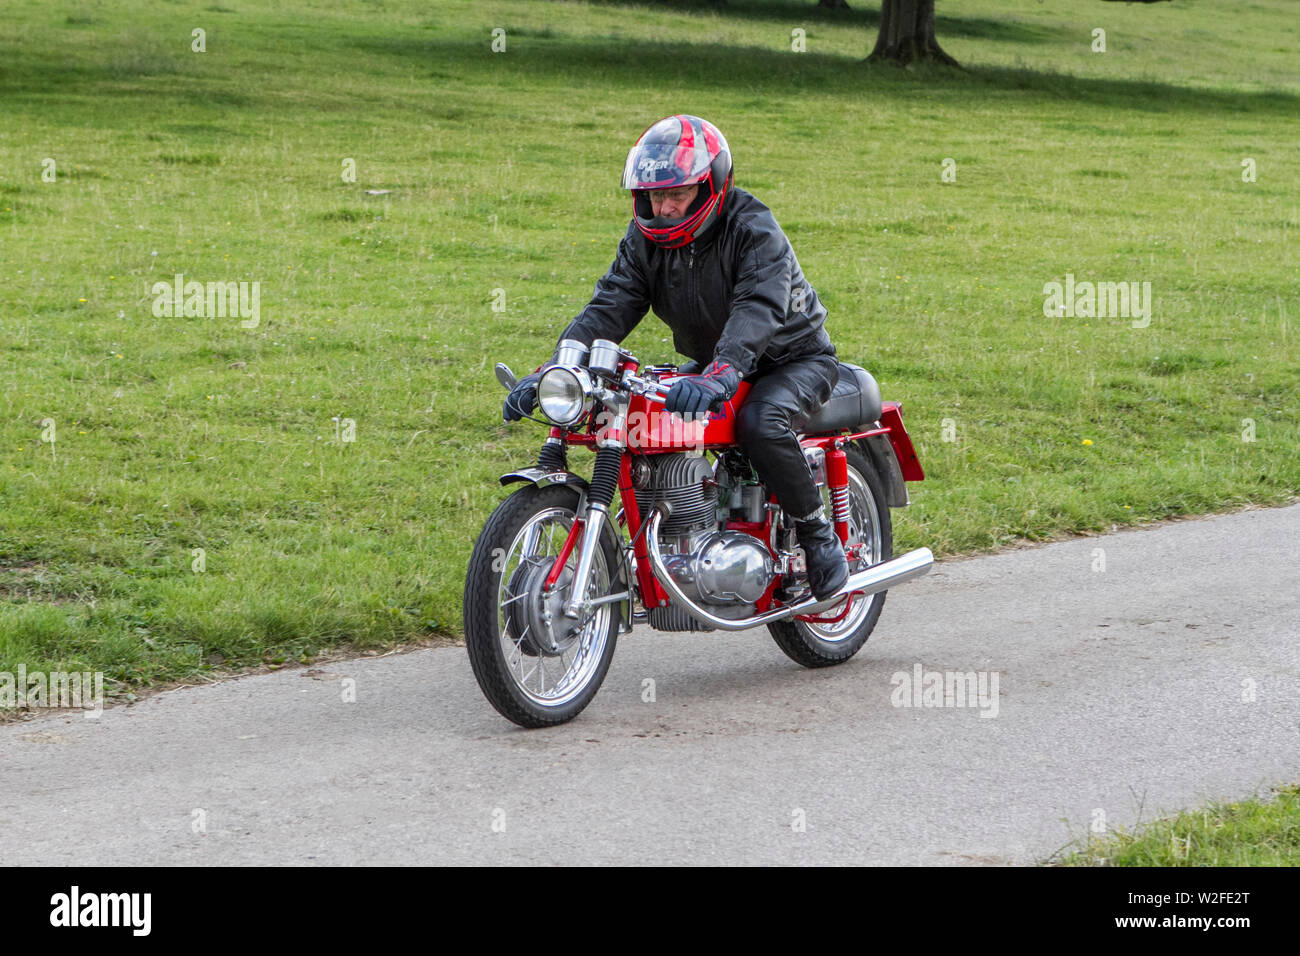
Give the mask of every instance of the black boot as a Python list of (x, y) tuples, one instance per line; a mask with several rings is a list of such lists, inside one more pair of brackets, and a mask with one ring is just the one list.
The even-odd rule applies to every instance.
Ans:
[(797, 520), (795, 525), (798, 540), (804, 551), (809, 582), (816, 600), (824, 600), (835, 595), (844, 587), (849, 575), (843, 547), (831, 524), (820, 510), (807, 520)]

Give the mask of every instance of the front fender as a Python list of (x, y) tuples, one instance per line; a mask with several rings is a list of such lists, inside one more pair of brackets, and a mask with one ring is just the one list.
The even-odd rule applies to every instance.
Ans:
[[(498, 479), (503, 486), (521, 482), (528, 482), (540, 488), (558, 484), (573, 486), (579, 493), (578, 515), (584, 512), (589, 482), (580, 476), (568, 471), (552, 471), (539, 467), (531, 467), (504, 474)], [(622, 559), (618, 563), (614, 587), (620, 590), (630, 590), (632, 577), (628, 562), (626, 549), (620, 548)], [(632, 605), (630, 599), (618, 603), (620, 619), (619, 634), (630, 632), (632, 625)], [(617, 544), (619, 533), (611, 515), (611, 528)]]
[(587, 480), (571, 472), (565, 471), (552, 471), (539, 467), (531, 467), (504, 474), (498, 480), (503, 486), (518, 482), (529, 482), (539, 487), (545, 487), (555, 484), (567, 484), (575, 486), (580, 492), (584, 500), (588, 484)]

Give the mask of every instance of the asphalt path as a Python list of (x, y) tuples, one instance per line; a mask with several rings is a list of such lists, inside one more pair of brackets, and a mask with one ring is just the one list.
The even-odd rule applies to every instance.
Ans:
[[(892, 590), (872, 640), (848, 664), (814, 672), (788, 661), (763, 630), (736, 634), (665, 634), (642, 627), (621, 639), (604, 687), (579, 719), (557, 728), (525, 732), (499, 717), (479, 693), (463, 647), (447, 647), (275, 672), (159, 694), (90, 719), (67, 711), (0, 727), (0, 861), (7, 864), (920, 864), (1025, 864), (1043, 860), (1096, 827), (1115, 828), (1215, 799), (1238, 799), (1300, 778), (1300, 504), (1163, 524), (937, 564), (927, 577)], [(930, 673), (973, 674), (984, 695), (938, 707)]]

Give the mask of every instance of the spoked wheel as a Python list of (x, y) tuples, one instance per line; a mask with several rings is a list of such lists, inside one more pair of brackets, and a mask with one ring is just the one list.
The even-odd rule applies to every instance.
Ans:
[[(873, 595), (855, 598), (847, 615), (837, 622), (822, 624), (794, 620), (778, 621), (767, 626), (777, 644), (790, 658), (807, 667), (821, 667), (840, 663), (852, 657), (868, 639), (879, 618), (887, 592), (879, 592)], [(848, 444), (844, 449), (847, 459), (850, 502), (849, 545), (861, 544), (858, 558), (849, 562), (850, 574), (892, 558), (892, 528), (882, 484), (872, 464), (858, 448)], [(832, 514), (828, 490), (823, 491), (828, 517)], [(842, 603), (821, 616), (832, 616), (843, 610)]]
[[(471, 556), (464, 599), (464, 621), (468, 651), (475, 676), (485, 696), (502, 715), (524, 727), (541, 727), (569, 721), (587, 706), (603, 681), (615, 648), (619, 611), (616, 602), (596, 604), (582, 620), (565, 617), (562, 608), (569, 598), (579, 550), (574, 548), (551, 592), (543, 595), (543, 585), (576, 517), (579, 493), (569, 486), (554, 485), (542, 489), (529, 485), (505, 499), (487, 522)], [(612, 531), (606, 526), (595, 558), (587, 597), (593, 601), (622, 588), (618, 572), (619, 552)]]

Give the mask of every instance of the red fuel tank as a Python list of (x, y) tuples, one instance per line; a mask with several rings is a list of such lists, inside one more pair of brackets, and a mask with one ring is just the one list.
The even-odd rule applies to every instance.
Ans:
[[(735, 445), (735, 416), (751, 387), (749, 382), (741, 382), (735, 395), (716, 412), (710, 413), (708, 420), (686, 422), (680, 416), (668, 412), (662, 403), (637, 395), (630, 398), (626, 426), (628, 449), (641, 455)], [(661, 382), (669, 386), (676, 376), (666, 377)]]

